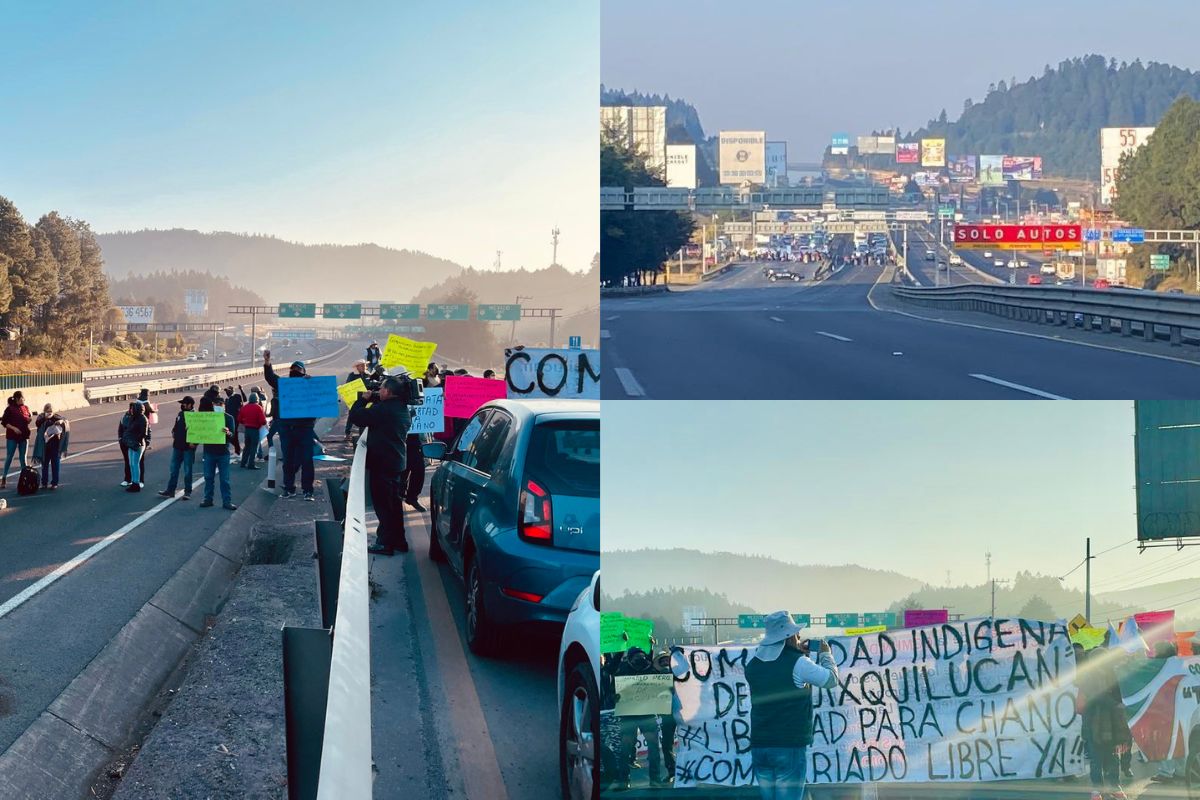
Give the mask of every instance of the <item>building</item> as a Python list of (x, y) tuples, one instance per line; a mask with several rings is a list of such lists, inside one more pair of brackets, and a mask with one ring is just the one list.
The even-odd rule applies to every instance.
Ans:
[(646, 155), (648, 166), (654, 170), (666, 170), (666, 106), (602, 106), (600, 118), (601, 130), (612, 130), (621, 132), (627, 144), (638, 149)]

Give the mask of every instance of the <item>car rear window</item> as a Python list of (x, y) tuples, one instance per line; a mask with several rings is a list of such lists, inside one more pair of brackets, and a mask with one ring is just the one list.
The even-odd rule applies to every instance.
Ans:
[(574, 420), (537, 424), (532, 435), (526, 459), (526, 471), (532, 477), (544, 484), (551, 494), (599, 496), (600, 482), (600, 428), (598, 420)]

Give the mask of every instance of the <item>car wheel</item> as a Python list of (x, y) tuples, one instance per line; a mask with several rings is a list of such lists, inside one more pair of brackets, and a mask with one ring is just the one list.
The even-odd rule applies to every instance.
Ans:
[(442, 563), (446, 561), (446, 554), (440, 542), (438, 532), (437, 511), (436, 506), (431, 503), (431, 522), (430, 533), (429, 556), (430, 560), (435, 562)]
[(566, 800), (599, 800), (599, 785), (597, 771), (596, 750), (599, 739), (599, 698), (596, 682), (589, 664), (585, 660), (575, 664), (566, 677), (560, 715), (560, 773), (562, 797)]
[(470, 650), (477, 655), (490, 655), (496, 651), (498, 640), (496, 626), (488, 619), (484, 595), (483, 581), (477, 558), (472, 558), (467, 567), (464, 583), (466, 594), (466, 638)]

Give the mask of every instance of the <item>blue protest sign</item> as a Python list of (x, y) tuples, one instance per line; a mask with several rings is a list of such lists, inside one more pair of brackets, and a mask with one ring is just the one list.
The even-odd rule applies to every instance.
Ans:
[(340, 412), (338, 401), (337, 378), (333, 376), (310, 376), (312, 377), (278, 378), (278, 394), (281, 408), (280, 419), (330, 417), (337, 418)]
[(411, 407), (414, 413), (409, 432), (415, 434), (425, 434), (440, 433), (445, 429), (444, 412), (444, 389), (440, 387), (426, 388), (424, 392), (424, 404)]

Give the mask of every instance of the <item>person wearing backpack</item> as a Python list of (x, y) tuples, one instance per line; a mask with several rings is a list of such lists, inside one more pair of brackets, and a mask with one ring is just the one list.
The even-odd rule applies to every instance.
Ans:
[(123, 417), (119, 430), (122, 447), (126, 454), (126, 462), (129, 473), (127, 492), (139, 492), (143, 486), (141, 468), (145, 449), (149, 444), (151, 432), (144, 411), (144, 404), (137, 402), (130, 403), (128, 414)]
[(28, 443), (30, 436), (31, 413), (25, 404), (22, 392), (17, 391), (8, 400), (7, 406), (0, 419), (5, 429), (6, 449), (6, 459), (4, 469), (0, 474), (0, 489), (7, 487), (7, 474), (11, 466), (14, 454), (18, 454), (20, 467), (23, 471), (28, 465), (26, 458)]
[(54, 412), (51, 404), (47, 403), (35, 421), (38, 432), (35, 454), (41, 462), (41, 488), (57, 489), (59, 484), (61, 458), (69, 429), (69, 422), (62, 416)]

